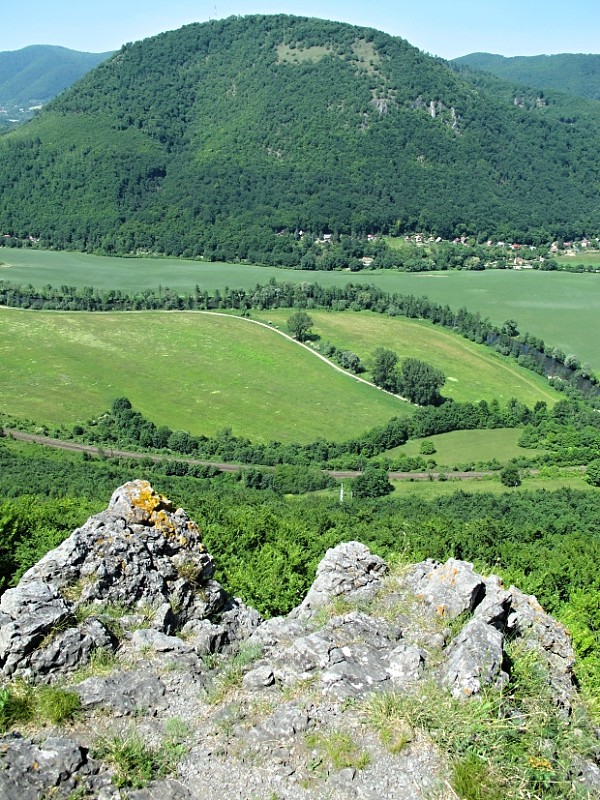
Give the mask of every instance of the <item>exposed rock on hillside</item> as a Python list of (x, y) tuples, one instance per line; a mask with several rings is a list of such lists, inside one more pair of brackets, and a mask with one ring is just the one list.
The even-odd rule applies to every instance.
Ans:
[[(176, 798), (414, 798), (462, 796), (451, 789), (459, 759), (474, 758), (501, 788), (510, 786), (512, 764), (503, 772), (485, 750), (487, 707), (494, 709), (489, 729), (507, 730), (506, 743), (524, 740), (522, 758), (544, 778), (560, 779), (589, 798), (600, 789), (599, 744), (590, 725), (571, 712), (579, 703), (572, 675), (573, 652), (566, 632), (535, 601), (515, 588), (505, 589), (497, 578), (478, 575), (470, 564), (453, 560), (440, 564), (430, 561), (392, 571), (363, 545), (352, 541), (327, 551), (305, 601), (287, 616), (261, 621), (258, 613), (229, 596), (214, 579), (214, 562), (203, 547), (197, 526), (142, 480), (118, 488), (106, 511), (96, 516), (25, 574), (17, 587), (5, 593), (0, 603), (0, 665), (5, 686), (0, 695), (0, 720), (18, 678), (67, 688), (78, 696), (82, 711), (73, 723), (63, 726), (13, 725), (0, 744), (0, 799), (37, 800), (43, 797)], [(549, 731), (541, 743), (530, 733), (523, 674), (536, 675), (539, 700), (562, 733), (560, 759)], [(126, 746), (143, 749), (146, 771), (140, 776), (132, 760), (124, 765), (115, 754)], [(100, 671), (98, 653), (116, 653)], [(92, 660), (88, 673), (73, 672)], [(558, 760), (566, 771), (558, 776)]]

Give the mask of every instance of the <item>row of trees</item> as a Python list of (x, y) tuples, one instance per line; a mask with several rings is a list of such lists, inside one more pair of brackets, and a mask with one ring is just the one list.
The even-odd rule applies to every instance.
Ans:
[(523, 367), (557, 379), (556, 388), (561, 389), (570, 384), (591, 398), (600, 397), (600, 389), (591, 368), (571, 354), (566, 354), (529, 333), (519, 333), (512, 319), (499, 328), (478, 313), (461, 308), (455, 311), (448, 306), (435, 303), (427, 298), (386, 292), (374, 285), (349, 283), (344, 287), (324, 287), (317, 284), (279, 283), (274, 280), (251, 290), (228, 288), (211, 293), (197, 286), (192, 294), (182, 294), (165, 287), (134, 293), (67, 286), (38, 288), (0, 280), (0, 304), (15, 307), (39, 309), (105, 311), (154, 309), (175, 310), (207, 310), (230, 309), (246, 313), (251, 310), (266, 311), (272, 308), (293, 308), (291, 331), (295, 335), (304, 338), (310, 329), (311, 323), (307, 310), (318, 308), (339, 311), (350, 310), (354, 311), (367, 310), (387, 315), (423, 319), (450, 329), (468, 339), (491, 347), (501, 354), (516, 358)]
[[(567, 400), (561, 401), (550, 411), (544, 402), (539, 402), (532, 409), (513, 399), (504, 408), (496, 401), (473, 404), (448, 401), (439, 406), (431, 405), (419, 407), (410, 418), (393, 418), (384, 425), (373, 428), (362, 436), (338, 442), (321, 439), (307, 444), (274, 442), (254, 443), (244, 437), (234, 436), (228, 428), (211, 437), (192, 435), (184, 431), (173, 431), (165, 426), (157, 426), (133, 409), (128, 398), (117, 398), (109, 412), (73, 429), (73, 436), (87, 443), (108, 447), (118, 446), (144, 450), (164, 450), (198, 459), (272, 466), (279, 464), (311, 465), (332, 469), (362, 469), (367, 461), (405, 443), (410, 438), (423, 438), (456, 430), (482, 429), (525, 426), (528, 447), (536, 447), (532, 432), (541, 429), (569, 431), (569, 420), (577, 418), (589, 420), (588, 426), (598, 436), (600, 425), (597, 413), (584, 404)], [(576, 447), (572, 452), (579, 460), (562, 463), (586, 463), (594, 458), (593, 446), (586, 451)], [(423, 468), (424, 462), (420, 461), (414, 468)]]

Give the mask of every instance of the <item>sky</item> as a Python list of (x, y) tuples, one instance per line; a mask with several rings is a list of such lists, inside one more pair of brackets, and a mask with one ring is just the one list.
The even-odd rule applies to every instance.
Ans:
[(0, 33), (0, 51), (17, 50), (32, 44), (51, 44), (89, 52), (106, 52), (118, 49), (123, 43), (136, 41), (193, 22), (203, 22), (235, 15), (284, 13), (315, 17), (371, 27), (405, 39), (425, 52), (448, 59), (474, 52), (490, 52), (507, 56), (561, 53), (600, 53), (600, 3), (596, 0), (420, 0), (337, 0), (333, 2), (308, 0), (110, 0), (4, 0)]

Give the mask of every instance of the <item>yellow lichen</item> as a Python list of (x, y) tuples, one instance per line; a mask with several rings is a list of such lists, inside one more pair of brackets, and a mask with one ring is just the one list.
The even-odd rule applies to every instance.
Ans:
[(169, 501), (154, 491), (148, 481), (140, 481), (136, 484), (135, 495), (132, 491), (129, 498), (132, 506), (146, 512), (150, 516), (160, 505), (168, 505)]

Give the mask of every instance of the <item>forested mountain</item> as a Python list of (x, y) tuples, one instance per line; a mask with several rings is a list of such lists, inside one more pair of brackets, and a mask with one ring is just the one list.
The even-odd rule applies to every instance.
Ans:
[(62, 47), (46, 45), (34, 45), (15, 51), (0, 52), (0, 105), (7, 113), (0, 116), (0, 125), (9, 118), (24, 119), (31, 115), (30, 107), (44, 104), (71, 85), (99, 63), (109, 57), (112, 53), (91, 53), (75, 51)]
[(587, 98), (600, 100), (600, 54), (570, 54), (506, 57), (500, 55), (476, 52), (453, 60), (454, 64), (466, 66), (472, 69), (487, 71), (501, 78), (518, 83), (545, 89), (554, 89)]
[(567, 116), (563, 96), (550, 93), (516, 105), (509, 84), (504, 91), (478, 83), (445, 63), (426, 55), (398, 37), (343, 24), (281, 15), (236, 18), (191, 25), (123, 48), (50, 103), (35, 120), (0, 139), (0, 227), (17, 238), (38, 237), (42, 245), (111, 253), (150, 252), (295, 265), (320, 234), (429, 231), (444, 237), (467, 233), (521, 240), (590, 234), (600, 232), (599, 180), (600, 106), (575, 97)]

